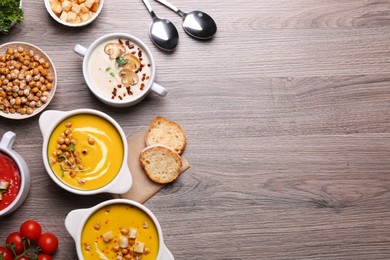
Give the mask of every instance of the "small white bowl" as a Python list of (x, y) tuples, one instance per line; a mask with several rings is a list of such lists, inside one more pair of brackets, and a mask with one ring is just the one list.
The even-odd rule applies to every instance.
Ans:
[[(124, 33), (112, 33), (104, 35), (97, 39), (87, 48), (84, 47), (78, 44), (76, 44), (74, 48), (74, 52), (83, 57), (83, 66), (82, 64), (83, 74), (84, 78), (88, 86), (91, 91), (98, 99), (106, 104), (116, 107), (126, 107), (134, 105), (141, 101), (152, 91), (156, 94), (160, 96), (165, 96), (168, 92), (164, 87), (154, 82), (156, 73), (155, 64), (154, 59), (150, 50), (141, 40), (134, 36)], [(111, 94), (106, 94), (101, 92), (93, 83), (90, 77), (89, 72), (89, 60), (92, 54), (97, 47), (101, 44), (107, 41), (112, 40), (117, 40), (119, 39), (127, 40), (134, 43), (141, 47), (142, 50), (150, 60), (151, 68), (150, 78), (143, 91), (140, 93), (129, 98), (125, 98), (122, 100), (115, 100), (111, 98)]]
[(93, 22), (98, 16), (103, 8), (104, 0), (100, 0), (99, 8), (98, 8), (97, 12), (93, 13), (91, 18), (88, 20), (84, 22), (79, 23), (75, 23), (67, 22), (62, 20), (55, 14), (50, 5), (50, 0), (44, 0), (47, 11), (53, 19), (62, 24), (66, 26), (73, 27), (81, 27), (89, 24)]
[(27, 196), (29, 192), (30, 186), (30, 173), (26, 163), (22, 157), (16, 152), (12, 148), (16, 136), (15, 133), (9, 131), (4, 134), (0, 143), (0, 151), (10, 157), (16, 164), (19, 170), (21, 176), (21, 182), (19, 191), (16, 197), (10, 205), (2, 210), (0, 210), (0, 217), (8, 214), (14, 211), (22, 205)]
[(40, 107), (35, 109), (32, 114), (25, 114), (23, 115), (19, 113), (6, 113), (0, 110), (0, 116), (11, 119), (24, 119), (29, 118), (38, 114), (44, 110), (49, 104), (53, 98), (56, 91), (57, 83), (57, 75), (56, 70), (54, 64), (48, 55), (42, 50), (36, 46), (32, 44), (24, 42), (14, 41), (16, 42), (10, 42), (0, 45), (0, 55), (4, 55), (9, 47), (13, 47), (11, 48), (16, 48), (20, 46), (27, 50), (33, 50), (35, 54), (36, 54), (43, 58), (48, 62), (49, 62), (50, 66), (49, 72), (53, 75), (52, 89), (50, 91), (50, 95), (47, 102)]
[(143, 205), (137, 202), (131, 200), (123, 199), (112, 199), (101, 203), (91, 208), (74, 210), (68, 213), (65, 220), (65, 226), (67, 230), (74, 240), (76, 245), (77, 254), (79, 259), (83, 259), (81, 244), (81, 239), (82, 233), (84, 226), (91, 215), (100, 209), (107, 206), (117, 204), (124, 204), (136, 207), (147, 214), (153, 221), (157, 229), (159, 240), (159, 249), (158, 254), (156, 260), (175, 260), (172, 254), (166, 246), (163, 239), (163, 233), (160, 225), (157, 219), (153, 213), (149, 209)]
[[(108, 193), (114, 193), (119, 194), (127, 192), (132, 187), (132, 177), (129, 169), (127, 160), (128, 156), (128, 146), (126, 137), (121, 127), (113, 118), (102, 112), (91, 109), (79, 109), (65, 112), (52, 110), (45, 111), (39, 118), (39, 124), (43, 137), (43, 141), (42, 154), (44, 165), (48, 174), (54, 182), (62, 188), (73, 193), (83, 195), (90, 195), (107, 192)], [(51, 135), (57, 125), (67, 118), (79, 114), (90, 114), (95, 115), (104, 119), (111, 123), (115, 127), (119, 134), (120, 134), (123, 146), (123, 159), (121, 167), (115, 178), (103, 187), (91, 190), (83, 190), (74, 188), (68, 185), (58, 178), (51, 168), (48, 156), (48, 146)]]

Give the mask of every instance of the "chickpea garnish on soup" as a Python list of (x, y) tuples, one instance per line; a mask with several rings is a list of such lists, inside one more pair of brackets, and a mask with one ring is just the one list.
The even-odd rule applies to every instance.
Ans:
[(90, 114), (78, 114), (69, 117), (57, 125), (50, 137), (48, 148), (48, 157), (51, 169), (56, 174), (57, 178), (67, 185), (80, 190), (94, 190), (104, 187), (116, 177), (121, 168), (124, 156), (124, 150), (121, 136), (114, 126), (108, 121), (98, 116)]

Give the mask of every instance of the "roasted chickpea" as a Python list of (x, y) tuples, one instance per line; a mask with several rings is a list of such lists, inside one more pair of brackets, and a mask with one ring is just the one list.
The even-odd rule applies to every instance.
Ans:
[(14, 49), (11, 47), (7, 49), (7, 54), (12, 55), (14, 53)]
[(34, 76), (39, 74), (39, 69), (38, 68), (34, 68), (33, 70), (33, 74)]
[(26, 112), (27, 110), (27, 114), (29, 114), (29, 115), (33, 113), (34, 109), (30, 107), (27, 107)]
[(32, 90), (32, 94), (33, 92), (34, 94), (38, 92), (39, 90), (39, 88), (38, 87), (34, 87)]
[(51, 66), (50, 65), (48, 62), (44, 62), (43, 64), (42, 62), (42, 66), (46, 69), (47, 69)]

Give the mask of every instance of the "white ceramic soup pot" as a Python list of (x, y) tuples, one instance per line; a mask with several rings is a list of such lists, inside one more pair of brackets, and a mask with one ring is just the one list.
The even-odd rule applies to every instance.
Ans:
[[(42, 153), (44, 165), (48, 174), (54, 182), (62, 188), (70, 192), (82, 195), (89, 195), (106, 192), (119, 194), (127, 192), (132, 187), (132, 177), (127, 163), (128, 153), (128, 146), (126, 137), (121, 127), (113, 118), (102, 112), (91, 109), (78, 109), (65, 112), (61, 111), (49, 110), (42, 113), (39, 119), (39, 124), (43, 137), (43, 146)], [(68, 148), (62, 148), (61, 143), (68, 142)], [(70, 132), (66, 132), (68, 126)], [(84, 163), (89, 161), (89, 165)], [(62, 137), (63, 141), (59, 141)], [(62, 174), (58, 172), (62, 170)], [(79, 139), (75, 136), (78, 135)]]
[(74, 50), (76, 53), (83, 57), (83, 76), (89, 88), (98, 99), (107, 104), (116, 107), (127, 107), (136, 104), (145, 98), (151, 90), (159, 96), (164, 96), (168, 93), (164, 87), (154, 82), (156, 73), (155, 64), (151, 51), (141, 40), (134, 36), (123, 33), (113, 33), (104, 35), (93, 42), (88, 49), (76, 43)]
[[(163, 239), (163, 233), (160, 225), (154, 214), (145, 206), (137, 202), (126, 199), (112, 199), (101, 203), (91, 208), (74, 210), (72, 211), (66, 216), (65, 223), (66, 228), (75, 241), (77, 253), (79, 259), (86, 259), (83, 254), (83, 246), (86, 246), (86, 241), (83, 241), (83, 231), (95, 229), (93, 232), (97, 233), (104, 229), (104, 223), (113, 222), (113, 225), (130, 225), (135, 218), (125, 216), (121, 218), (125, 223), (116, 223), (116, 218), (112, 219), (107, 215), (114, 211), (113, 206), (118, 205), (124, 207), (131, 207), (144, 212), (153, 223), (157, 230), (158, 242), (158, 252), (155, 260), (175, 260), (172, 254), (166, 246)], [(100, 254), (100, 259), (109, 259), (101, 254), (98, 247), (99, 241), (94, 241), (96, 245), (91, 245), (90, 250)], [(104, 221), (102, 224), (99, 217), (94, 216), (94, 213), (99, 212), (104, 212)], [(106, 246), (111, 247), (115, 247), (115, 238)], [(100, 226), (98, 227), (91, 228), (91, 224), (96, 222)], [(92, 223), (87, 223), (90, 218)], [(90, 237), (87, 233), (84, 237)], [(126, 233), (126, 237), (130, 237), (130, 232), (128, 236)], [(141, 220), (137, 220), (132, 223), (139, 221), (143, 221)], [(148, 245), (145, 242), (145, 247)], [(127, 213), (130, 215), (133, 213)], [(137, 240), (138, 238), (138, 232), (137, 234)], [(146, 228), (151, 228), (150, 226)]]
[[(1, 169), (0, 174), (0, 181), (7, 182), (8, 186), (4, 193), (2, 195), (2, 199), (3, 207), (7, 202), (8, 206), (7, 204), (3, 209), (0, 209), (0, 217), (8, 214), (14, 211), (19, 207), (20, 207), (26, 198), (29, 192), (30, 186), (30, 175), (29, 170), (26, 163), (22, 157), (16, 152), (12, 148), (16, 136), (15, 133), (8, 131), (3, 136), (0, 143), (0, 155), (2, 156), (1, 161), (5, 160), (5, 164), (0, 166)], [(15, 173), (11, 173), (8, 171), (10, 168), (14, 168), (19, 171), (19, 174)], [(12, 175), (18, 179), (19, 180), (14, 180)], [(20, 179), (16, 177), (20, 174)], [(6, 169), (2, 167), (8, 167)], [(14, 191), (17, 192), (15, 195)], [(6, 172), (1, 172), (4, 170)]]

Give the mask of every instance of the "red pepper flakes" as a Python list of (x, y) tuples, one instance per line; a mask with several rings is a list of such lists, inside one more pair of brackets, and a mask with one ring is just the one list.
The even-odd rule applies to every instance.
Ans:
[(118, 42), (122, 45), (123, 45), (123, 41), (122, 43), (121, 39), (118, 39)]
[(127, 45), (129, 49), (133, 49), (134, 47), (134, 45), (127, 40), (125, 43)]

